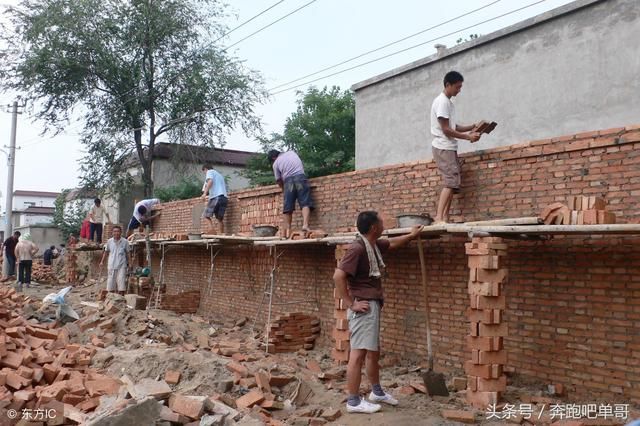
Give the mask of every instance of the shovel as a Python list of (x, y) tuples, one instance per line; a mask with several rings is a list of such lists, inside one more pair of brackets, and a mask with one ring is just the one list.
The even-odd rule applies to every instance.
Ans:
[(426, 266), (424, 256), (422, 241), (418, 235), (418, 248), (421, 270), (422, 283), (425, 301), (425, 311), (427, 335), (428, 367), (428, 371), (423, 374), (423, 380), (428, 393), (431, 396), (437, 395), (440, 396), (449, 396), (449, 394), (444, 377), (443, 373), (437, 373), (433, 371), (433, 353), (431, 337), (430, 314), (428, 293), (426, 275)]

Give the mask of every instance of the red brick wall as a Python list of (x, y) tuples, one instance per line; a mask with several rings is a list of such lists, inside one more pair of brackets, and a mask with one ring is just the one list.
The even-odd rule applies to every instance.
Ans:
[[(577, 396), (600, 396), (618, 401), (640, 401), (640, 237), (562, 237), (546, 242), (509, 242), (510, 279), (505, 288), (510, 336), (506, 340), (510, 366), (523, 376), (566, 385)], [(640, 125), (552, 139), (463, 155), (463, 191), (452, 203), (454, 220), (467, 220), (534, 215), (552, 201), (564, 201), (569, 194), (591, 194), (603, 196), (620, 222), (640, 223)], [(333, 232), (351, 227), (358, 211), (375, 208), (387, 217), (386, 227), (395, 226), (394, 215), (405, 212), (434, 212), (440, 181), (432, 162), (416, 162), (313, 179), (313, 194), (318, 208), (312, 216), (311, 226)], [(168, 293), (201, 290), (199, 313), (255, 318), (272, 263), (268, 248), (223, 248), (216, 258), (212, 285), (208, 286), (210, 254), (204, 247), (175, 247), (166, 253), (166, 280)], [(463, 237), (448, 236), (426, 244), (436, 362), (439, 369), (458, 370), (470, 355), (463, 342), (469, 327), (464, 313), (468, 305), (466, 260)], [(389, 275), (385, 283), (386, 297), (382, 328), (383, 352), (425, 360), (426, 347), (423, 295), (421, 290), (417, 252), (412, 245), (386, 257)], [(275, 301), (275, 314), (300, 311), (320, 316), (325, 339), (333, 322), (332, 274), (335, 263), (332, 247), (287, 247), (280, 258)], [(230, 232), (249, 231), (251, 224), (280, 222), (281, 196), (274, 186), (232, 193), (226, 220)], [(192, 208), (199, 199), (165, 204), (157, 226), (158, 231), (186, 232), (192, 229)], [(267, 319), (265, 303), (259, 321)], [(294, 226), (300, 226), (299, 214), (295, 215)]]

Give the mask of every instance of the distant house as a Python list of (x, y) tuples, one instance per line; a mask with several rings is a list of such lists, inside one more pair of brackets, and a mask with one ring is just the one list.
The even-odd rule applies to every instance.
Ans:
[(48, 224), (53, 223), (53, 217), (55, 209), (55, 200), (60, 194), (56, 192), (17, 190), (13, 192), (13, 199), (12, 222), (13, 228), (37, 224)]
[[(19, 231), (23, 234), (30, 233), (34, 241), (41, 249), (51, 244), (59, 244), (61, 241), (61, 236), (57, 228), (53, 223), (53, 219), (55, 208), (55, 201), (60, 194), (55, 192), (20, 190), (13, 191), (12, 228), (15, 231)], [(0, 231), (0, 239), (5, 240), (4, 231)], [(7, 219), (3, 215), (2, 224)]]
[[(240, 174), (246, 167), (249, 159), (261, 154), (253, 152), (196, 146), (183, 144), (157, 143), (154, 148), (154, 158), (151, 173), (155, 188), (161, 188), (173, 186), (185, 179), (203, 180), (201, 166), (205, 163), (209, 163), (226, 178), (228, 191), (244, 189), (250, 185), (249, 181)], [(103, 200), (103, 204), (114, 222), (126, 225), (130, 217), (136, 200), (142, 199), (144, 194), (141, 180), (142, 170), (136, 153), (127, 160), (128, 172), (135, 178), (135, 184), (130, 193), (119, 198), (119, 200), (107, 199)]]
[(249, 181), (239, 174), (246, 168), (248, 160), (260, 154), (252, 152), (205, 147), (181, 144), (157, 143), (154, 149), (154, 158), (152, 176), (155, 187), (159, 188), (175, 185), (181, 178), (192, 177), (199, 181), (203, 178), (201, 167), (203, 163), (211, 163), (217, 171), (227, 178), (227, 184), (228, 190), (238, 190), (250, 186)]

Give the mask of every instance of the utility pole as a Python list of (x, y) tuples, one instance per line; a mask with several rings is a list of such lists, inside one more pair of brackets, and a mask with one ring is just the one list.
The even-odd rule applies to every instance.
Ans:
[(14, 180), (15, 161), (16, 143), (17, 121), (17, 116), (21, 113), (17, 110), (25, 105), (19, 106), (17, 101), (14, 101), (11, 107), (12, 118), (11, 127), (11, 136), (8, 154), (7, 155), (8, 170), (7, 175), (7, 183), (6, 200), (5, 204), (6, 208), (5, 222), (5, 239), (9, 237), (12, 233), (13, 186)]

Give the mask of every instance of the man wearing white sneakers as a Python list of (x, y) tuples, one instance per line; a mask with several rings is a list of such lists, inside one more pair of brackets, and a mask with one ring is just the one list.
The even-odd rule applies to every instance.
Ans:
[[(380, 340), (380, 317), (383, 304), (382, 278), (385, 268), (381, 253), (404, 246), (419, 235), (422, 226), (415, 226), (410, 234), (388, 239), (380, 239), (384, 230), (383, 221), (375, 211), (365, 211), (358, 214), (357, 225), (359, 233), (355, 242), (350, 245), (334, 274), (334, 280), (339, 296), (350, 306), (347, 312), (350, 332), (350, 354), (347, 370), (347, 385), (349, 394), (347, 402), (347, 412), (356, 413), (374, 413), (381, 409), (379, 402), (395, 405), (399, 402), (381, 388), (379, 374)], [(366, 374), (372, 386), (368, 401), (361, 397), (359, 393), (362, 367), (366, 360)]]

